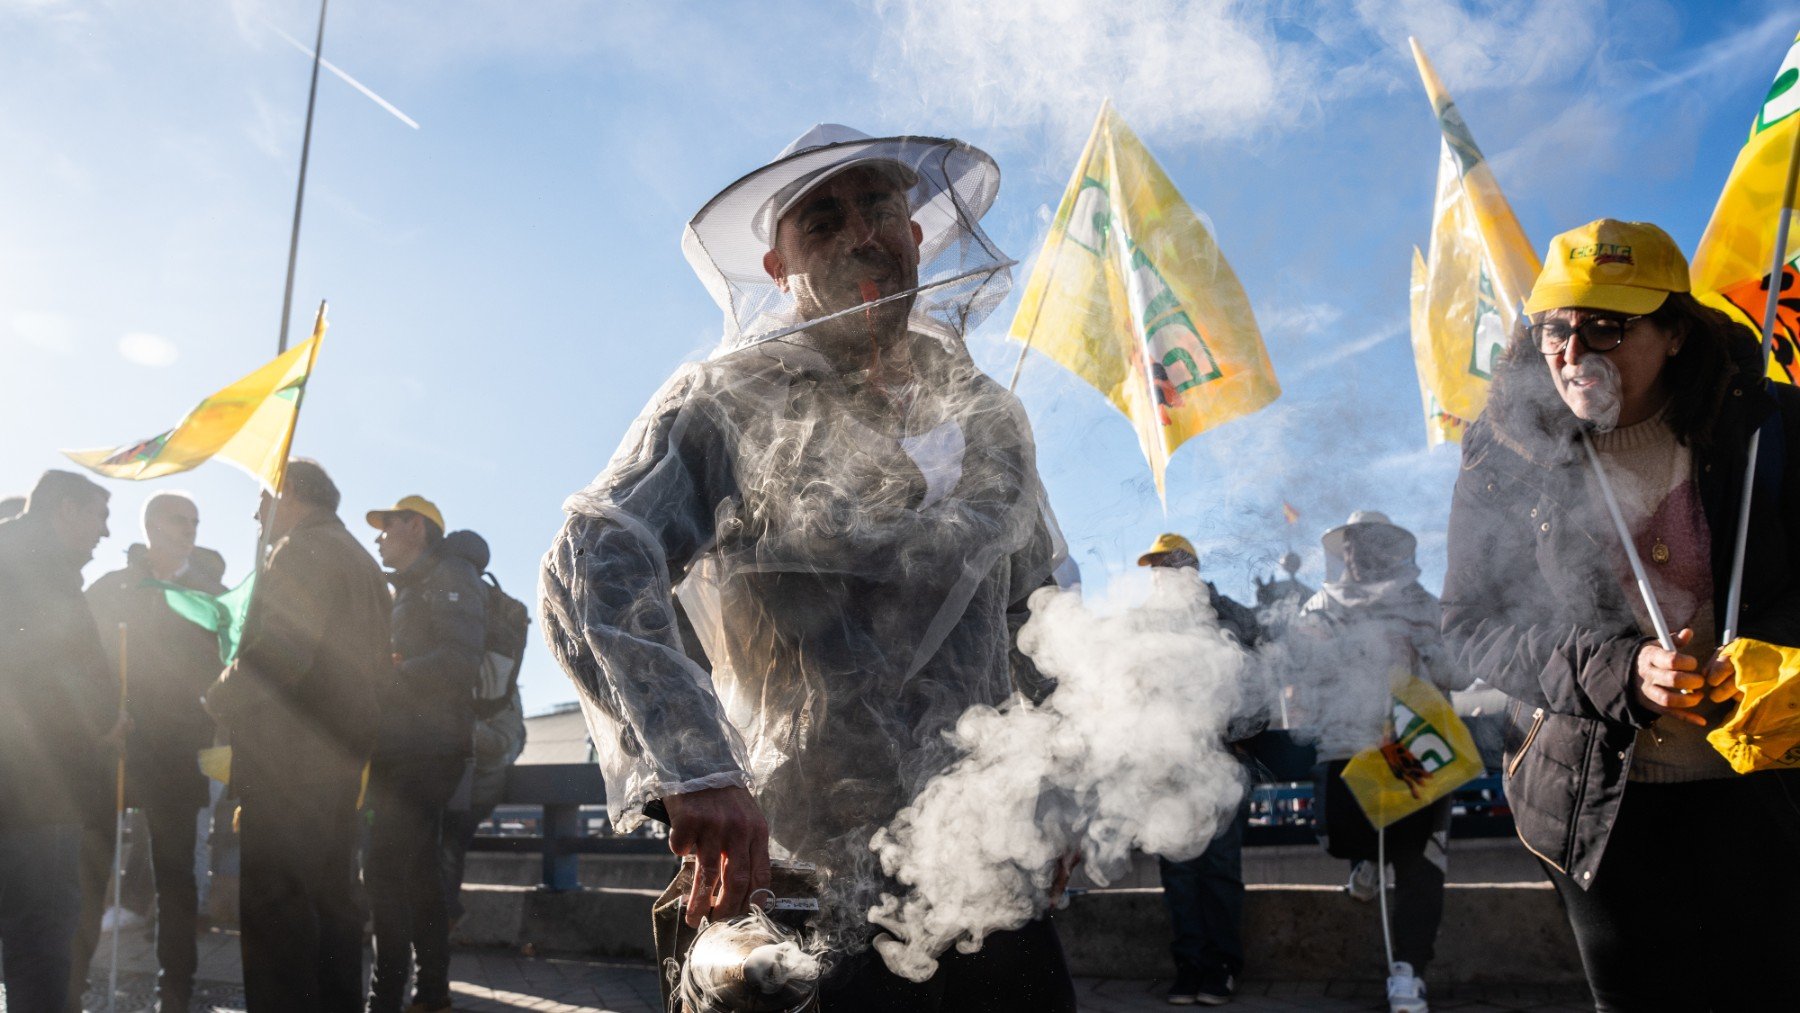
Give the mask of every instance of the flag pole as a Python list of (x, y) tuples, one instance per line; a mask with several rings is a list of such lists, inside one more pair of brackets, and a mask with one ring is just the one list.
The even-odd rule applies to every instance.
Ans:
[[(1092, 159), (1095, 147), (1107, 112), (1110, 108), (1110, 97), (1103, 98), (1102, 107), (1097, 117), (1094, 130), (1084, 150), (1084, 156), (1076, 170), (1076, 180), (1083, 178)], [(1008, 393), (1015, 393), (1032, 343), (1032, 336), (1035, 332), (1037, 321), (1036, 317), (1022, 340), (1022, 347), (1008, 386)], [(1060, 259), (1052, 263), (1049, 274), (1046, 279), (1046, 290), (1049, 282), (1053, 280), (1056, 267)], [(1041, 316), (1042, 303), (1040, 299), (1039, 312)]]
[(328, 0), (321, 0), (306, 114), (294, 212), (290, 237), (283, 302), (278, 341), (278, 354), (287, 351), (289, 318), (291, 311), (298, 245), (314, 115)]
[(1626, 553), (1631, 570), (1656, 633), (1659, 645), (1665, 650), (1674, 651), (1675, 647), (1671, 634), (1629, 529), (1625, 521), (1610, 482), (1590, 438), (1584, 433), (1581, 440), (1601, 490), (1607, 508)]
[[(308, 381), (302, 384), (295, 395), (294, 417), (283, 440), (279, 453), (280, 466), (275, 487), (268, 492), (271, 497), (271, 516), (261, 525), (253, 571), (259, 579), (264, 567), (265, 557), (270, 547), (268, 531), (276, 505), (284, 487), (288, 461), (310, 379), (318, 348), (316, 343), (310, 352), (305, 375)], [(325, 320), (328, 304), (326, 300), (321, 300), (315, 319), (313, 334), (318, 335)], [(253, 600), (260, 584), (260, 580), (251, 588), (250, 595)]]
[[(108, 1004), (108, 1013), (117, 1013), (119, 949), (122, 915), (122, 849), (124, 824), (126, 815), (125, 796), (125, 760), (124, 743), (120, 741), (115, 784), (115, 835), (110, 882), (114, 915), (111, 929)], [(122, 622), (118, 624), (119, 670), (119, 712), (121, 720), (125, 718), (128, 704), (127, 663), (127, 624)]]
[[(1768, 361), (1772, 353), (1773, 335), (1778, 316), (1781, 281), (1784, 274), (1789, 233), (1796, 201), (1796, 188), (1800, 175), (1800, 131), (1796, 131), (1790, 154), (1782, 201), (1779, 208), (1772, 267), (1768, 279), (1768, 294), (1762, 328), (1758, 364), (1765, 386), (1767, 382)], [(1758, 462), (1761, 428), (1751, 434), (1743, 483), (1724, 627), (1720, 645), (1728, 645), (1737, 638), (1743, 576), (1747, 551), (1747, 540), (1754, 483)]]

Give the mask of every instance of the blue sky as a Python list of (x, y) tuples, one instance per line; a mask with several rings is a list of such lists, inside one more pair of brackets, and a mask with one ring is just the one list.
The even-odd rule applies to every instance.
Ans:
[[(330, 299), (333, 322), (296, 443), (338, 477), (354, 531), (362, 511), (418, 491), (493, 543), (500, 580), (528, 601), (563, 499), (601, 469), (639, 408), (678, 361), (702, 355), (717, 338), (720, 318), (678, 253), (680, 227), (707, 198), (816, 122), (962, 137), (994, 154), (1005, 178), (986, 229), (1021, 264), (1012, 298), (969, 341), (978, 361), (1004, 378), (1018, 351), (1002, 338), (1023, 279), (1101, 99), (1109, 94), (1215, 233), (1250, 295), (1286, 393), (1273, 407), (1193, 440), (1172, 462), (1166, 523), (1129, 426), (1092, 391), (1046, 360), (1032, 359), (1021, 385), (1054, 506), (1090, 584), (1123, 570), (1165, 525), (1195, 538), (1209, 576), (1242, 597), (1291, 540), (1315, 585), (1323, 571), (1317, 535), (1356, 508), (1380, 509), (1419, 532), (1427, 587), (1439, 585), (1454, 448), (1427, 453), (1406, 331), (1409, 246), (1426, 244), (1439, 137), (1404, 42), (1422, 39), (1535, 244), (1600, 215), (1658, 221), (1690, 251), (1800, 17), (1778, 3), (1423, 2), (1182, 4), (1167, 0), (1046, 0), (1003, 5), (947, 0), (758, 4), (336, 0), (324, 55), (419, 123), (416, 131), (334, 77), (322, 77), (292, 326), (302, 335), (318, 299)], [(300, 0), (0, 0), (0, 432), (0, 492), (24, 491), (62, 448), (114, 445), (165, 429), (198, 399), (273, 355), (309, 63), (276, 30), (310, 42), (318, 8)], [(212, 464), (186, 476), (114, 488), (115, 528), (88, 575), (119, 565), (143, 497), (162, 487), (192, 490), (202, 507), (202, 538), (243, 574), (254, 544), (252, 482)], [(541, 646), (533, 644), (523, 685), (532, 710), (573, 696)], [(1284, 499), (1302, 513), (1291, 530), (1280, 521)]]

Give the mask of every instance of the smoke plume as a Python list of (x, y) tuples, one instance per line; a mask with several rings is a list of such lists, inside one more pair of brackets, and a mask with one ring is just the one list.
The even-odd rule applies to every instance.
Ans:
[(1224, 742), (1233, 715), (1263, 700), (1248, 653), (1218, 626), (1206, 587), (1192, 569), (1156, 569), (1108, 588), (1114, 603), (1136, 592), (1141, 602), (1110, 607), (1086, 604), (1078, 592), (1046, 588), (1032, 596), (1032, 616), (1020, 632), (1019, 647), (1058, 686), (1039, 706), (1016, 700), (1003, 706), (970, 708), (949, 735), (961, 758), (927, 786), (871, 843), (887, 875), (904, 886), (902, 894), (885, 894), (869, 918), (893, 935), (874, 943), (891, 971), (921, 981), (936, 971), (936, 956), (952, 945), (971, 953), (992, 932), (1016, 928), (1047, 909), (1058, 858), (1080, 849), (1090, 878), (1105, 886), (1126, 867), (1134, 848), (1182, 860), (1200, 853), (1244, 796), (1244, 777)]

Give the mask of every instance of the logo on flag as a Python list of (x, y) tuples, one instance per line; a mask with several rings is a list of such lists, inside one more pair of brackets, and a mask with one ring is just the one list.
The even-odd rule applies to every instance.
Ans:
[(1053, 358), (1104, 394), (1133, 423), (1161, 494), (1169, 457), (1187, 438), (1262, 407), (1280, 393), (1246, 295), (1205, 224), (1190, 208), (1146, 148), (1107, 104), (1102, 109), (1055, 217), (1012, 324), (1011, 337)]

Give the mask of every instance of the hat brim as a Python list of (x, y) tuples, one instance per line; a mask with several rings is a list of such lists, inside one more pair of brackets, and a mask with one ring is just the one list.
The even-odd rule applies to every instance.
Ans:
[(1412, 551), (1416, 553), (1417, 539), (1410, 531), (1397, 525), (1375, 521), (1364, 521), (1353, 524), (1344, 524), (1329, 530), (1321, 536), (1321, 543), (1326, 552), (1342, 561), (1344, 547), (1348, 531), (1353, 528), (1361, 527), (1368, 528), (1384, 528), (1395, 532), (1409, 543)]
[[(758, 232), (771, 201), (785, 198), (790, 205), (797, 187), (801, 194), (839, 172), (859, 164), (893, 163), (912, 175), (915, 181), (908, 193), (912, 219), (920, 226), (922, 259), (927, 259), (937, 240), (968, 218), (979, 220), (991, 206), (999, 185), (999, 167), (987, 153), (955, 139), (921, 136), (898, 136), (853, 140), (804, 150), (750, 172), (719, 192), (689, 221), (683, 236), (683, 253), (719, 303), (729, 309), (723, 281), (768, 282), (762, 259), (772, 237)], [(974, 198), (970, 206), (962, 206), (952, 190)]]
[(1651, 313), (1661, 307), (1670, 295), (1669, 291), (1622, 285), (1541, 284), (1534, 287), (1526, 303), (1526, 313), (1533, 314), (1561, 308), (1577, 308), (1608, 311), (1630, 315), (1643, 315)]
[(366, 514), (367, 523), (372, 527), (384, 530), (389, 518), (396, 514), (409, 511), (385, 510), (373, 510)]

